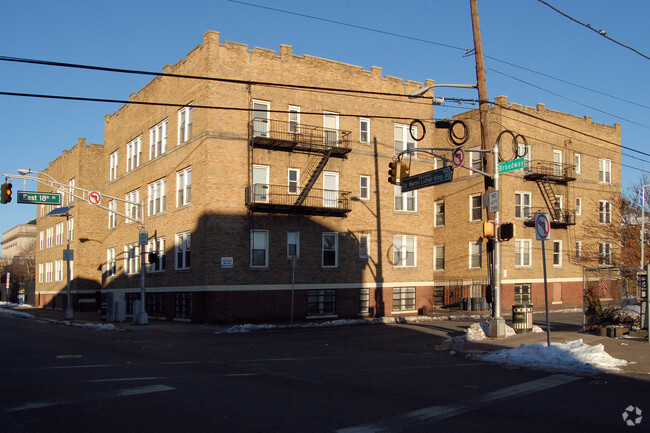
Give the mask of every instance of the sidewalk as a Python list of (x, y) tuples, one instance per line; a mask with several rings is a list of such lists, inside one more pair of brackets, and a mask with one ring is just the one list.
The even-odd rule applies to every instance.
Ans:
[[(522, 345), (546, 344), (547, 338), (546, 332), (526, 333), (498, 339), (486, 338), (477, 342), (452, 340), (453, 338), (463, 335), (470, 324), (487, 320), (488, 315), (484, 312), (450, 312), (441, 312), (433, 316), (408, 318), (387, 318), (386, 323), (392, 323), (396, 326), (403, 326), (450, 339), (435, 348), (439, 350), (448, 350), (468, 354), (516, 348)], [(647, 339), (629, 338), (611, 338), (589, 333), (582, 333), (580, 325), (569, 325), (555, 328), (562, 329), (555, 331), (551, 325), (551, 343), (559, 343), (580, 340), (591, 346), (601, 344), (609, 355), (618, 359), (624, 359), (630, 363), (623, 369), (625, 373), (650, 381), (650, 344)], [(136, 325), (131, 321), (111, 324), (117, 329), (129, 332), (183, 333), (209, 333), (224, 332), (232, 327), (232, 325), (207, 325), (185, 322), (150, 319), (147, 325)], [(64, 311), (23, 306), (9, 307), (14, 311), (30, 314), (37, 319), (65, 322)], [(102, 320), (101, 312), (88, 312), (74, 311), (74, 317), (70, 322), (82, 325), (108, 325)], [(511, 326), (511, 319), (506, 316), (506, 325)]]

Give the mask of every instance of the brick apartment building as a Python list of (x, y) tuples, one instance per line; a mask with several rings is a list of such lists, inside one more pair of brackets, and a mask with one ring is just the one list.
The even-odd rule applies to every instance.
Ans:
[[(282, 45), (279, 52), (219, 40), (218, 32), (206, 32), (203, 43), (163, 73), (213, 78), (199, 79), (159, 76), (130, 98), (131, 103), (106, 118), (104, 146), (80, 143), (50, 164), (45, 173), (74, 188), (81, 199), (92, 189), (103, 193), (100, 206), (91, 206), (82, 200), (70, 212), (74, 233), (71, 248), (75, 250), (73, 306), (100, 304), (108, 291), (123, 296), (130, 314), (134, 299), (139, 299), (141, 255), (138, 232), (148, 232), (145, 260), (148, 317), (203, 322), (287, 321), (292, 313), (297, 320), (421, 314), (460, 302), (463, 297), (484, 297), (487, 272), (481, 245), (483, 209), (476, 210), (475, 194), (482, 194), (483, 177), (458, 168), (452, 182), (405, 193), (387, 181), (388, 162), (399, 152), (412, 147), (449, 147), (448, 158), (453, 147), (434, 126), (431, 100), (402, 98), (422, 84), (382, 75), (381, 67), (364, 68), (304, 55), (295, 56), (290, 46)], [(517, 238), (502, 244), (504, 305), (529, 299), (538, 304), (537, 285), (541, 278), (541, 258), (527, 217), (544, 204), (541, 192), (549, 182), (562, 210), (554, 213), (553, 249), (558, 235), (558, 266), (552, 266), (553, 301), (573, 305), (582, 303), (577, 289), (583, 268), (573, 260), (582, 225), (603, 217), (604, 210), (596, 205), (606, 194), (620, 192), (620, 154), (620, 128), (592, 124), (590, 120), (548, 110), (523, 108), (499, 98), (491, 111), (492, 138), (507, 128), (527, 138), (527, 169), (502, 176), (502, 219), (517, 222)], [(62, 306), (64, 284), (59, 277), (57, 261), (61, 254), (56, 217), (46, 217), (46, 206), (39, 206), (38, 230), (42, 239), (37, 252), (39, 305)], [(422, 173), (442, 165), (441, 161), (420, 152), (411, 159), (411, 173)], [(561, 164), (563, 176), (533, 176), (540, 160)], [(457, 116), (470, 126), (472, 146), (479, 146), (476, 111)], [(413, 119), (420, 119), (429, 131), (416, 143), (408, 129)], [(580, 202), (580, 217), (569, 211)]]

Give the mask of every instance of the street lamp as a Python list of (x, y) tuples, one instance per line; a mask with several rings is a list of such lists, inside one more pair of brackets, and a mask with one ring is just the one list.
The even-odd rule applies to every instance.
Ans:
[(46, 216), (61, 216), (66, 218), (66, 229), (67, 247), (63, 255), (63, 260), (65, 260), (67, 264), (67, 306), (65, 310), (65, 319), (73, 319), (73, 311), (71, 303), (70, 282), (70, 262), (73, 258), (70, 248), (70, 235), (69, 224), (70, 210), (75, 206), (67, 206), (63, 207), (57, 208), (49, 212)]

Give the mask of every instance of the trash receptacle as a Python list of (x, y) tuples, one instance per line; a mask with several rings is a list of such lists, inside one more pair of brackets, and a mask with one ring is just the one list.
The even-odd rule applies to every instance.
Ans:
[(519, 334), (522, 333), (532, 332), (533, 326), (533, 304), (516, 304), (512, 306), (513, 311), (512, 316), (513, 328), (515, 332)]

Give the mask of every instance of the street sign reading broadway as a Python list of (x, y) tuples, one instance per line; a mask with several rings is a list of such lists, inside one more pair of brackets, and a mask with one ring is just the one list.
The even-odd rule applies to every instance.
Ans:
[(57, 205), (61, 203), (61, 195), (58, 193), (47, 193), (24, 191), (18, 191), (17, 196), (17, 203), (40, 204), (48, 204)]
[(498, 170), (500, 174), (515, 170), (525, 168), (525, 158), (522, 157), (509, 161), (502, 162), (498, 164)]
[(429, 171), (405, 178), (401, 180), (402, 192), (404, 192), (451, 181), (453, 178), (453, 171), (451, 166), (447, 166), (440, 169)]

